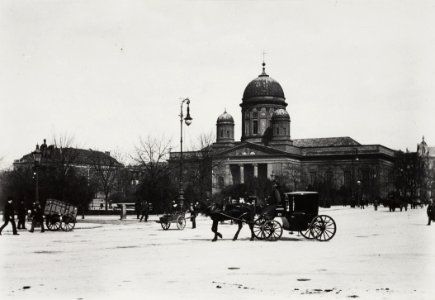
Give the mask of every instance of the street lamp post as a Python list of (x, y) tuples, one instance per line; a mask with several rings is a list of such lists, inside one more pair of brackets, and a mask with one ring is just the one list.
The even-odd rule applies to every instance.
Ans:
[(358, 151), (358, 149), (357, 148), (353, 148), (354, 152), (354, 157), (351, 158), (351, 164), (352, 168), (351, 173), (352, 171), (351, 178), (351, 207), (354, 208), (358, 199), (354, 199), (358, 197), (357, 193), (359, 192), (357, 191), (355, 191), (355, 184), (357, 180), (356, 171), (357, 167), (354, 166), (359, 162)]
[[(190, 102), (189, 98), (186, 98), (181, 101), (180, 110), (180, 116), (179, 114), (180, 120), (180, 165), (179, 186), (179, 201), (180, 209), (182, 209), (184, 204), (184, 199), (183, 178), (183, 120), (188, 127), (192, 122), (192, 119), (190, 115)], [(183, 104), (186, 103), (187, 107), (186, 117), (184, 117), (183, 112)]]
[(42, 153), (39, 148), (39, 146), (37, 143), (35, 151), (33, 152), (32, 153), (34, 161), (35, 173), (35, 202), (39, 202), (39, 166), (41, 161), (42, 155)]

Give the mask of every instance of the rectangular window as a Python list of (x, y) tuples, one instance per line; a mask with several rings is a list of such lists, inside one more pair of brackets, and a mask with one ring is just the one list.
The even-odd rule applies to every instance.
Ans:
[(258, 134), (258, 122), (257, 120), (253, 120), (253, 134)]

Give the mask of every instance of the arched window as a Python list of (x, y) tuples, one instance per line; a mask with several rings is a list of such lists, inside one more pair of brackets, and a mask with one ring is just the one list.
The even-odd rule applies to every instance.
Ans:
[(231, 131), (227, 130), (227, 137), (230, 137), (230, 132)]

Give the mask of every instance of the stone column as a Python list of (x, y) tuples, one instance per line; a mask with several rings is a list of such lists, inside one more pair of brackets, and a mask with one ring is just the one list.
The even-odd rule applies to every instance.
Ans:
[(254, 165), (253, 163), (254, 169), (254, 177), (257, 178), (258, 178), (258, 165), (256, 162)]
[(273, 164), (269, 163), (267, 165), (267, 177), (268, 179), (272, 179), (271, 177), (273, 169)]
[(244, 184), (244, 165), (242, 164), (238, 165), (240, 166), (240, 183), (243, 184)]
[(227, 186), (232, 185), (233, 183), (231, 171), (230, 166), (230, 164), (225, 164), (224, 182), (224, 185)]

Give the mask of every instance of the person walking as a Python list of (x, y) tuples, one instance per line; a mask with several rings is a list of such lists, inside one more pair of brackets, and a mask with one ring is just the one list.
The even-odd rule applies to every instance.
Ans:
[(40, 223), (41, 229), (41, 233), (45, 232), (44, 225), (44, 217), (42, 208), (40, 204), (41, 203), (36, 202), (32, 210), (32, 214), (33, 218), (32, 219), (31, 228), (29, 232), (33, 233), (34, 231), (35, 226), (39, 223)]
[(435, 221), (435, 204), (433, 200), (431, 199), (429, 204), (427, 208), (428, 222), (427, 226), (428, 225), (429, 226), (431, 225), (431, 221)]
[(145, 223), (146, 222), (148, 221), (149, 213), (149, 204), (145, 199), (145, 201), (141, 203), (141, 213), (140, 222), (141, 222), (143, 218)]
[(195, 229), (196, 227), (196, 215), (197, 217), (199, 203), (197, 201), (195, 205), (193, 204), (190, 205), (190, 209), (189, 209), (191, 216), (190, 218), (192, 223), (192, 229)]
[(138, 200), (136, 200), (135, 205), (135, 210), (137, 215), (137, 219), (141, 218), (140, 217), (140, 216), (142, 209), (142, 205), (143, 203)]
[(379, 196), (375, 197), (375, 199), (373, 203), (374, 207), (374, 209), (376, 212), (379, 204), (379, 197), (377, 197)]
[(7, 226), (9, 222), (11, 222), (13, 230), (13, 235), (19, 235), (17, 232), (16, 224), (14, 218), (14, 212), (13, 203), (13, 199), (9, 197), (4, 209), (4, 223), (0, 228), (0, 236), (2, 231), (6, 226)]
[(25, 225), (25, 222), (27, 214), (27, 210), (25, 206), (25, 204), (23, 200), (21, 200), (18, 206), (17, 214), (18, 216), (18, 229), (27, 229)]

